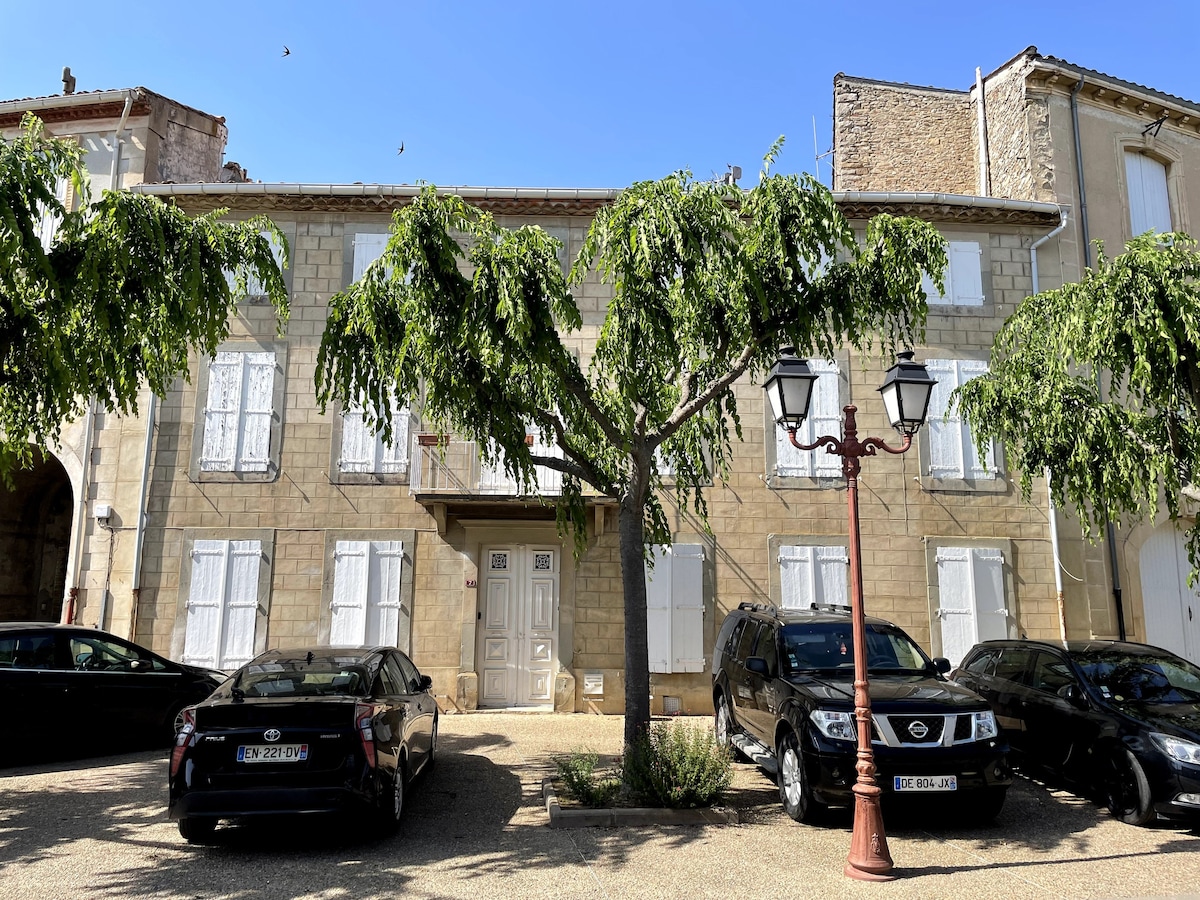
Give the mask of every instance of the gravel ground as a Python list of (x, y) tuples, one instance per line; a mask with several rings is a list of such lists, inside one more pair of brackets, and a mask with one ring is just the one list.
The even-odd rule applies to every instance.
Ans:
[(621, 746), (621, 717), (497, 713), (443, 716), (438, 766), (413, 791), (400, 834), (379, 839), (367, 838), (346, 823), (321, 819), (222, 827), (213, 846), (189, 847), (166, 816), (165, 751), (0, 769), (0, 898), (347, 898), (623, 898), (779, 897), (994, 898), (1200, 896), (1200, 860), (1200, 830), (1167, 825), (1139, 829), (1118, 823), (1088, 801), (1020, 779), (996, 824), (983, 828), (931, 825), (927, 816), (888, 820), (888, 839), (898, 878), (889, 884), (864, 884), (844, 878), (842, 870), (849, 844), (850, 816), (836, 816), (820, 828), (793, 823), (781, 810), (773, 784), (750, 764), (738, 764), (729, 801), (741, 818), (741, 825), (558, 830), (548, 828), (539, 788), (555, 754), (583, 748), (611, 754)]

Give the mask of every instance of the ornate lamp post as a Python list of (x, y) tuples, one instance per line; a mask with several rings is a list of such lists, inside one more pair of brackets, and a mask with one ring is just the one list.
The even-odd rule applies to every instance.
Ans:
[(871, 740), (871, 721), (862, 576), (857, 478), (863, 456), (874, 456), (879, 449), (891, 454), (902, 454), (912, 446), (912, 437), (924, 423), (935, 380), (929, 376), (923, 364), (913, 362), (912, 351), (901, 352), (879, 389), (891, 424), (904, 438), (899, 448), (893, 448), (875, 436), (858, 439), (854, 405), (844, 406), (843, 438), (823, 435), (810, 445), (797, 442), (796, 431), (807, 415), (813, 387), (818, 375), (812, 373), (805, 360), (795, 358), (795, 348), (785, 346), (765, 385), (777, 423), (787, 428), (791, 444), (804, 451), (825, 447), (826, 452), (842, 457), (847, 486), (849, 514), (849, 554), (854, 668), (855, 710), (858, 734), (853, 834), (844, 874), (857, 879), (879, 881), (891, 879), (892, 862), (886, 840), (879, 801), (881, 790), (875, 782), (875, 766)]

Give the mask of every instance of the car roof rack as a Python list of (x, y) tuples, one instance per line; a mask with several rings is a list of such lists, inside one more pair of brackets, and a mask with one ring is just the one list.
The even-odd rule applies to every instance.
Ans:
[(767, 613), (773, 615), (778, 615), (778, 610), (774, 605), (770, 604), (747, 602), (744, 601), (738, 604), (738, 609), (746, 611)]
[(827, 604), (819, 604), (814, 602), (810, 604), (810, 609), (816, 611), (837, 612), (835, 613), (849, 614), (853, 611), (850, 605), (826, 603)]

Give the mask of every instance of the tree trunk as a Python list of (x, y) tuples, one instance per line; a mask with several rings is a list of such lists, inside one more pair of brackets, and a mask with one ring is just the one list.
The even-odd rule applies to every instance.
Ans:
[(647, 631), (647, 596), (645, 579), (643, 506), (627, 495), (622, 500), (619, 512), (619, 542), (624, 602), (625, 674), (625, 720), (624, 739), (627, 747), (648, 730), (651, 718), (650, 709)]

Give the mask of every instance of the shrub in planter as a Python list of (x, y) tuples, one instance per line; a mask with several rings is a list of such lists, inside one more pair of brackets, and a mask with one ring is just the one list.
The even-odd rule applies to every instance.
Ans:
[(732, 782), (732, 766), (729, 751), (718, 744), (710, 727), (677, 721), (656, 723), (632, 745), (627, 748), (622, 763), (624, 782), (633, 794), (652, 804), (672, 808), (688, 808), (713, 806)]
[(615, 800), (622, 788), (621, 778), (608, 771), (597, 772), (598, 754), (588, 751), (575, 751), (567, 756), (554, 758), (560, 780), (567, 794), (580, 803), (589, 807), (600, 807), (607, 806)]

